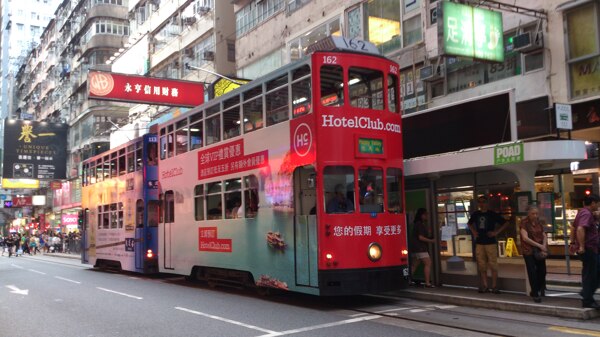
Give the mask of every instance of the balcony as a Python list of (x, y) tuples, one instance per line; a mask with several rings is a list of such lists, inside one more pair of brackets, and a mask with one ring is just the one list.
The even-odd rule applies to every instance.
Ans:
[(92, 36), (88, 42), (83, 46), (82, 53), (83, 54), (87, 53), (89, 49), (102, 48), (114, 48), (115, 50), (122, 47), (128, 41), (128, 36), (123, 36), (107, 34), (97, 34)]

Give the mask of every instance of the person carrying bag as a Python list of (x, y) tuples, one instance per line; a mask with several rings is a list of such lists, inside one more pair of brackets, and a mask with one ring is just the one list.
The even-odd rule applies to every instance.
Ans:
[(520, 224), (521, 246), (531, 289), (530, 295), (535, 303), (541, 303), (541, 296), (545, 296), (546, 274), (546, 257), (548, 256), (547, 237), (544, 232), (544, 228), (545, 222), (539, 218), (539, 211), (537, 207), (529, 205), (526, 217), (522, 219)]

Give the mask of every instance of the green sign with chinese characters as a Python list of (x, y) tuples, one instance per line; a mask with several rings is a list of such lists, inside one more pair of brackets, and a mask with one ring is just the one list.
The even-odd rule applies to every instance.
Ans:
[(358, 141), (358, 147), (359, 153), (366, 154), (383, 154), (383, 141), (379, 139), (372, 139), (360, 138)]
[(494, 151), (494, 165), (498, 165), (515, 163), (524, 162), (524, 148), (523, 143), (515, 143), (517, 144), (499, 145), (495, 146)]
[(443, 53), (447, 55), (453, 55), (498, 62), (504, 62), (504, 50), (502, 16), (501, 13), (446, 1), (444, 1), (439, 5), (442, 9), (437, 12), (441, 14), (443, 25), (438, 25), (439, 29), (443, 29), (443, 34), (439, 34), (443, 48)]

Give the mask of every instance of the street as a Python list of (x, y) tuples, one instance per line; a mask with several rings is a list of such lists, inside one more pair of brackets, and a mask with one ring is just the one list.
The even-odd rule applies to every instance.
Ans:
[(147, 276), (94, 270), (87, 265), (81, 265), (78, 260), (49, 257), (3, 257), (0, 262), (0, 336), (261, 336), (481, 336), (488, 335), (511, 336), (554, 336), (577, 335), (600, 336), (600, 319), (582, 322), (533, 315), (455, 306), (400, 298), (396, 296), (364, 296), (324, 298), (288, 293), (260, 296), (252, 289), (211, 288), (204, 284), (193, 283), (180, 276), (167, 275)]

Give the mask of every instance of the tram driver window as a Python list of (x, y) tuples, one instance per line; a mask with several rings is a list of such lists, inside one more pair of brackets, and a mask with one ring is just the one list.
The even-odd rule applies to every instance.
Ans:
[(324, 169), (323, 175), (325, 207), (326, 213), (333, 214), (354, 213), (354, 171), (352, 167), (348, 166), (329, 166)]
[(343, 68), (340, 66), (332, 66), (328, 65), (321, 67), (320, 75), (321, 79), (320, 101), (323, 106), (331, 106), (335, 107), (342, 106), (344, 97), (343, 94), (344, 90), (343, 79)]
[(383, 172), (381, 168), (369, 167), (359, 169), (359, 183), (358, 198), (360, 206), (360, 213), (379, 213), (383, 212)]

